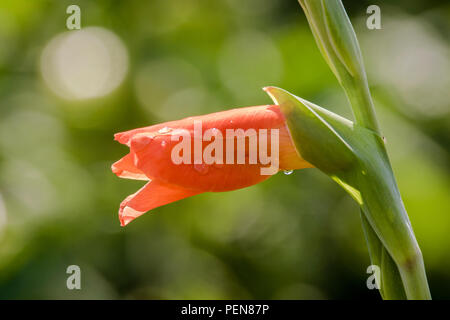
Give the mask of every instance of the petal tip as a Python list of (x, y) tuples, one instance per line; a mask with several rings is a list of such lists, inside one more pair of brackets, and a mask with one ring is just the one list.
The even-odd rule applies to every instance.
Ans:
[(129, 224), (132, 220), (133, 219), (119, 218), (120, 222), (120, 226), (123, 227), (124, 227)]
[(113, 163), (111, 166), (111, 171), (118, 176), (122, 173), (123, 170), (119, 169), (116, 164), (117, 163)]
[(127, 142), (123, 140), (124, 133), (122, 132), (118, 133), (115, 133), (114, 136), (114, 140), (120, 142), (118, 143), (124, 144)]
[(283, 90), (277, 87), (273, 86), (265, 86), (267, 87), (263, 87), (263, 89), (270, 97), (273, 101), (274, 103), (278, 105), (279, 103), (278, 99), (276, 97), (276, 93)]
[(136, 218), (140, 216), (146, 212), (144, 212), (138, 211), (128, 206), (125, 206), (119, 210), (119, 215), (120, 225), (123, 227), (127, 225)]
[(130, 142), (130, 148), (137, 151), (137, 150), (141, 150), (145, 148), (153, 141), (153, 137), (148, 135), (142, 134), (141, 135), (137, 135), (132, 138)]

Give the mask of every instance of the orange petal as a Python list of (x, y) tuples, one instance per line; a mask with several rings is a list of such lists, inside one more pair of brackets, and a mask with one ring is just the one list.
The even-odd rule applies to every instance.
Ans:
[(166, 127), (179, 128), (183, 127), (183, 122), (186, 120), (192, 118), (185, 118), (187, 119), (177, 120), (171, 121), (163, 123), (140, 128), (134, 129), (128, 131), (117, 133), (114, 136), (115, 140), (122, 144), (130, 146), (130, 141), (134, 136), (145, 133), (157, 133), (157, 131)]
[(280, 170), (289, 170), (309, 168), (315, 167), (302, 158), (295, 147), (289, 129), (286, 124), (280, 131), (279, 143), (280, 147), (279, 154), (280, 162), (279, 164)]
[[(279, 106), (271, 105), (254, 106), (227, 110), (204, 115), (185, 118), (180, 120), (176, 120), (154, 125), (118, 133), (114, 135), (116, 141), (129, 146), (131, 139), (135, 136), (140, 134), (155, 133), (164, 128), (179, 129), (193, 130), (193, 124), (194, 120), (200, 121), (204, 124), (209, 124), (208, 128), (219, 128), (230, 124), (229, 128), (241, 128), (245, 130), (251, 128), (257, 129), (260, 128), (271, 128), (284, 122), (284, 117), (279, 109)], [(204, 127), (204, 130), (208, 129)]]
[(114, 173), (119, 177), (123, 178), (139, 180), (149, 180), (149, 178), (140, 170), (134, 165), (134, 157), (135, 156), (130, 153), (118, 161), (113, 164), (111, 168), (113, 172)]
[(269, 177), (260, 174), (260, 166), (256, 164), (223, 164), (219, 165), (193, 164), (192, 160), (190, 164), (181, 163), (176, 165), (172, 160), (171, 155), (171, 151), (178, 141), (171, 141), (170, 136), (157, 136), (153, 137), (141, 135), (138, 135), (131, 140), (131, 150), (136, 156), (137, 161), (136, 165), (152, 179), (156, 179), (185, 188), (196, 190), (203, 192), (210, 191), (226, 191), (233, 190), (245, 187), (261, 182)]
[[(208, 129), (218, 129), (222, 134), (223, 155), (227, 152), (225, 139), (226, 129), (253, 129), (257, 131), (261, 129), (279, 129), (279, 169), (284, 170), (305, 168), (311, 166), (299, 156), (293, 144), (282, 114), (278, 106), (257, 106), (230, 110), (197, 117), (193, 117), (160, 125), (160, 128), (166, 128), (160, 132), (150, 131), (146, 132), (150, 127), (144, 128), (139, 132), (135, 132), (128, 143), (132, 152), (135, 156), (135, 165), (152, 179), (157, 179), (164, 182), (186, 188), (205, 192), (210, 191), (216, 192), (233, 190), (253, 185), (265, 180), (271, 176), (261, 174), (261, 168), (269, 166), (260, 164), (249, 164), (247, 160), (245, 164), (195, 164), (192, 157), (190, 164), (176, 164), (172, 161), (171, 154), (174, 147), (180, 141), (172, 141), (171, 132), (181, 129), (189, 131), (192, 149), (194, 145), (193, 129), (194, 121), (201, 121), (203, 134)], [(202, 152), (210, 142), (202, 142)], [(192, 150), (191, 155), (195, 154)]]
[(155, 132), (164, 127), (164, 124), (158, 124), (156, 125), (149, 126), (147, 127), (139, 128), (123, 132), (117, 133), (114, 136), (115, 140), (122, 144), (129, 145), (129, 142), (133, 136), (140, 133), (151, 132)]
[(119, 218), (122, 226), (126, 225), (136, 218), (148, 211), (157, 207), (189, 197), (201, 193), (199, 192), (191, 191), (152, 180), (150, 181), (136, 193), (127, 197), (120, 205), (119, 214)]

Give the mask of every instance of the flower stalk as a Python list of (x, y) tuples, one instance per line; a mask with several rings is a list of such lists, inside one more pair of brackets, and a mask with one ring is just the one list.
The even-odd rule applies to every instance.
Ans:
[[(304, 11), (320, 51), (346, 93), (355, 117), (355, 123), (351, 122), (277, 88), (270, 88), (268, 92), (284, 112), (288, 120), (288, 126), (295, 141), (303, 141), (295, 144), (303, 158), (327, 174), (347, 191), (360, 204), (362, 223), (372, 263), (379, 266), (381, 270), (381, 285), (380, 292), (383, 299), (431, 299), (422, 255), (414, 235), (411, 224), (401, 198), (380, 131), (377, 120), (359, 45), (351, 23), (340, 0), (298, 0)], [(315, 148), (307, 145), (315, 142)]]
[(349, 100), (357, 123), (359, 123), (376, 132), (380, 133), (369, 88), (360, 48), (354, 30), (342, 4), (341, 0), (298, 0), (305, 13), (319, 49), (341, 85), (344, 89)]

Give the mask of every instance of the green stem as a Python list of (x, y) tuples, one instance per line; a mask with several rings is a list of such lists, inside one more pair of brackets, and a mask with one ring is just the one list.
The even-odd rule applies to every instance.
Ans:
[(401, 300), (406, 299), (406, 295), (401, 277), (398, 270), (397, 266), (388, 252), (369, 223), (362, 209), (360, 216), (364, 233), (368, 247), (371, 263), (373, 265), (379, 266), (381, 281), (379, 290), (383, 299), (394, 300)]
[(407, 294), (407, 298), (411, 300), (430, 300), (431, 296), (428, 285), (427, 280), (424, 263), (423, 262), (422, 256), (419, 249), (419, 252), (414, 255), (400, 267), (400, 272), (405, 288)]
[[(384, 250), (377, 254), (376, 261), (384, 261), (385, 268), (389, 273), (389, 279), (396, 282), (388, 285), (392, 288), (399, 283), (398, 273), (404, 286), (395, 288), (397, 293), (382, 295), (386, 298), (398, 297), (403, 288), (408, 299), (431, 299), (430, 295), (422, 255), (414, 235), (395, 180), (385, 146), (381, 139), (375, 137), (371, 137), (365, 142), (357, 138), (352, 140), (351, 146), (357, 160), (352, 168), (346, 171), (338, 172), (327, 172), (351, 194), (355, 194), (355, 189), (359, 192), (361, 199), (360, 203), (366, 220), (362, 219), (366, 235), (376, 234), (377, 240), (372, 236), (366, 238), (369, 248), (375, 248), (381, 244)], [(352, 25), (340, 0), (298, 0), (304, 10), (320, 51), (346, 93), (353, 111), (357, 126), (352, 129), (361, 131), (361, 138), (364, 134), (358, 127), (369, 129), (380, 138), (381, 135), (358, 41)], [(319, 164), (320, 160), (311, 163), (320, 168)], [(321, 168), (327, 173), (326, 167)], [(355, 137), (349, 136), (349, 140)]]
[(375, 132), (380, 135), (381, 135), (380, 129), (378, 123), (371, 95), (368, 86), (367, 81), (364, 74), (364, 79), (358, 79), (354, 78), (345, 85), (343, 87), (349, 100), (351, 106), (354, 114), (356, 123)]
[[(394, 257), (401, 277), (406, 294), (408, 299), (431, 299), (422, 254), (408, 221), (410, 233), (404, 240), (411, 245), (410, 250), (405, 250), (406, 255), (399, 261)], [(342, 85), (347, 95), (353, 110), (356, 122), (362, 126), (372, 130), (378, 134), (381, 134), (378, 123), (373, 102), (364, 68), (364, 65), (359, 75), (361, 78), (353, 78), (349, 81), (345, 81)], [(391, 165), (385, 148), (383, 144), (382, 149), (385, 154), (387, 164)], [(399, 214), (407, 217), (407, 213), (402, 205), (403, 211)], [(397, 202), (402, 202), (400, 195)], [(396, 184), (394, 175), (392, 181)]]

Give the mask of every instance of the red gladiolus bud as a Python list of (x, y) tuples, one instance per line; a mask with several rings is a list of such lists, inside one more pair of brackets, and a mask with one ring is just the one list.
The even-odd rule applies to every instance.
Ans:
[(204, 192), (220, 192), (234, 190), (250, 186), (263, 181), (279, 171), (313, 167), (300, 157), (293, 143), (283, 115), (277, 105), (268, 105), (235, 109), (163, 123), (116, 134), (114, 139), (130, 147), (130, 153), (112, 165), (112, 171), (121, 178), (148, 180), (147, 184), (136, 193), (126, 198), (120, 206), (119, 215), (122, 227), (135, 218), (154, 208)]

